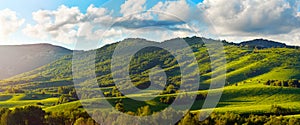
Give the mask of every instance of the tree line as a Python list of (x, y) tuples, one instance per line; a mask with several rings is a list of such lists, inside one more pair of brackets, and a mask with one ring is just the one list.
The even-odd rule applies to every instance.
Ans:
[(300, 81), (298, 80), (267, 80), (264, 84), (264, 85), (275, 86), (289, 87), (300, 88)]
[[(77, 109), (73, 109), (56, 112), (45, 112), (42, 108), (35, 106), (27, 106), (13, 109), (3, 108), (0, 109), (0, 124), (3, 125), (91, 125), (114, 124), (126, 125), (130, 124), (134, 125), (143, 124), (152, 124), (156, 125), (165, 124), (170, 124), (172, 121), (178, 125), (209, 125), (216, 124), (220, 125), (247, 124), (264, 124), (268, 125), (279, 124), (299, 125), (300, 121), (298, 118), (290, 117), (284, 117), (279, 113), (283, 111), (282, 107), (275, 105), (271, 105), (271, 114), (265, 115), (253, 115), (255, 114), (245, 115), (237, 114), (229, 112), (225, 113), (213, 113), (208, 116), (205, 120), (199, 122), (199, 118), (205, 115), (198, 112), (199, 113), (193, 113), (189, 112), (178, 121), (174, 121), (176, 116), (180, 115), (180, 112), (176, 111), (173, 109), (168, 109), (160, 115), (155, 115), (151, 120), (144, 117), (139, 117), (144, 119), (143, 120), (131, 117), (124, 115), (120, 115), (120, 112), (108, 111), (96, 110), (90, 115), (86, 112), (82, 110)], [(150, 110), (149, 106), (143, 106), (138, 109), (137, 112), (125, 112), (129, 115), (140, 116), (146, 116), (155, 113)], [(123, 107), (119, 104), (119, 108)], [(89, 116), (93, 116), (94, 120)]]

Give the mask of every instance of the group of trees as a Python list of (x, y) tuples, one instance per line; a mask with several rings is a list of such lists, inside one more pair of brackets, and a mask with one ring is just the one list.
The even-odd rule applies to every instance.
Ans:
[(300, 120), (296, 118), (292, 117), (291, 118), (280, 116), (272, 115), (268, 116), (264, 115), (242, 115), (226, 112), (228, 113), (221, 114), (223, 113), (216, 114), (218, 113), (213, 113), (207, 118), (203, 121), (199, 121), (199, 118), (202, 117), (200, 113), (194, 114), (196, 113), (189, 113), (184, 116), (178, 123), (178, 125), (232, 125), (236, 124), (241, 125), (239, 124), (252, 125), (263, 125), (261, 124), (268, 125), (299, 125)]
[(270, 112), (273, 114), (278, 115), (291, 114), (293, 111), (291, 109), (282, 107), (278, 105), (272, 105), (271, 108)]
[(4, 109), (0, 109), (0, 111), (1, 125), (40, 125), (44, 124), (45, 119), (45, 115), (46, 113), (41, 108), (32, 106), (26, 106), (23, 108), (15, 108), (14, 110)]
[(78, 100), (78, 95), (77, 97), (76, 91), (74, 87), (65, 87), (63, 86), (58, 88), (58, 93), (61, 94), (61, 95), (58, 100), (56, 104), (61, 104), (69, 102)]
[(59, 112), (49, 112), (47, 113), (39, 107), (33, 106), (26, 106), (22, 108), (16, 108), (12, 110), (5, 108), (0, 109), (0, 124), (3, 125), (97, 125), (97, 124), (86, 112), (78, 110), (66, 110)]
[(73, 87), (62, 86), (58, 87), (58, 91), (57, 89), (58, 94), (65, 94), (74, 93), (75, 92), (76, 94), (75, 88)]
[(23, 90), (18, 87), (12, 86), (5, 91), (8, 93), (24, 93), (24, 90)]
[(160, 97), (160, 102), (166, 104), (172, 104), (175, 99), (178, 98), (180, 101), (180, 103), (185, 104), (191, 103), (186, 101), (191, 101), (189, 100), (193, 99), (193, 96), (197, 96), (195, 98), (195, 100), (202, 100), (206, 99), (207, 93), (200, 93), (196, 95), (190, 95), (186, 94), (176, 95), (178, 96), (174, 95), (168, 95)]
[(103, 95), (106, 97), (118, 97), (123, 96), (121, 92), (114, 86), (113, 88), (103, 92)]
[(289, 87), (300, 88), (300, 84), (299, 80), (269, 80), (265, 82), (264, 85), (277, 86)]
[[(170, 124), (171, 122), (175, 123), (179, 125), (203, 125), (220, 124), (224, 125), (243, 124), (264, 124), (268, 125), (279, 124), (285, 124), (296, 125), (300, 123), (299, 119), (291, 117), (284, 117), (279, 114), (283, 112), (288, 113), (286, 109), (276, 105), (272, 105), (271, 108), (272, 113), (265, 115), (255, 115), (251, 114), (249, 115), (245, 114), (243, 115), (231, 113), (213, 113), (208, 116), (205, 120), (199, 121), (200, 117), (206, 116), (205, 113), (188, 113), (182, 118), (180, 111), (176, 111), (173, 109), (168, 109), (160, 114), (156, 114), (155, 112), (152, 112), (149, 106), (143, 106), (139, 108), (136, 112), (129, 111), (124, 113), (129, 114), (127, 115), (121, 115), (121, 113), (107, 110), (95, 110), (92, 114), (88, 114), (87, 112), (76, 109), (71, 109), (62, 111), (54, 112), (46, 112), (39, 107), (33, 106), (27, 106), (20, 108), (10, 109), (4, 108), (0, 109), (0, 124), (3, 125), (89, 125), (112, 124), (118, 124), (122, 125), (133, 124)], [(124, 111), (122, 101), (118, 101), (116, 107)], [(129, 115), (135, 116), (147, 116), (152, 114), (153, 116), (150, 120), (146, 117), (129, 117)], [(178, 117), (182, 120), (175, 121)]]

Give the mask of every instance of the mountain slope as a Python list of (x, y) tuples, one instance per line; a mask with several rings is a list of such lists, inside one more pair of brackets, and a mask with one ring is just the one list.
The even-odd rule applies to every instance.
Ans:
[(289, 47), (289, 46), (283, 43), (281, 43), (273, 41), (262, 39), (254, 39), (256, 40), (252, 40), (239, 43), (239, 45), (241, 45), (251, 47), (266, 48), (270, 48), (275, 47), (273, 48), (279, 47), (277, 48)]
[[(264, 48), (254, 48), (260, 45), (259, 43), (250, 44), (254, 46), (241, 46), (238, 44), (227, 44), (226, 42), (214, 40), (213, 42), (224, 42), (227, 65), (226, 63), (227, 72), (226, 77), (227, 84), (232, 84), (237, 83), (251, 79), (284, 79), (300, 79), (300, 56), (299, 58), (300, 50), (293, 48), (287, 48), (283, 47), (275, 48), (268, 46)], [(69, 55), (32, 71), (18, 75), (9, 79), (3, 80), (1, 86), (18, 85), (25, 89), (30, 89), (45, 88), (61, 86), (72, 86), (72, 55)], [(166, 73), (168, 77), (167, 83), (177, 86), (181, 85), (180, 74), (180, 70), (178, 66), (178, 63), (174, 57), (168, 52), (159, 48), (153, 47), (146, 48), (138, 52), (131, 61), (130, 67), (130, 71), (132, 82), (139, 87), (144, 88), (149, 84), (149, 74), (150, 69), (156, 66), (160, 66)], [(111, 57), (118, 42), (113, 44), (104, 46), (98, 49), (89, 51), (84, 53), (91, 53), (94, 51), (97, 53), (96, 60), (96, 70), (97, 80), (99, 85), (105, 87), (115, 85), (111, 75)], [(201, 77), (200, 79), (202, 84), (200, 88), (206, 89), (210, 83), (212, 71), (210, 65), (210, 61), (207, 50), (203, 42), (204, 38), (193, 37), (184, 39), (191, 47), (195, 55), (199, 65), (199, 69)], [(81, 63), (78, 65), (83, 65), (87, 64), (91, 61), (88, 56), (83, 56)], [(162, 45), (178, 39), (174, 39), (159, 43), (155, 44)], [(134, 40), (147, 41), (143, 39), (127, 39), (120, 42), (123, 42)], [(92, 72), (88, 70), (84, 72), (83, 71), (80, 77), (85, 77), (85, 72)], [(270, 41), (267, 43), (276, 45), (279, 43)], [(88, 82), (90, 80), (82, 81), (82, 83)], [(273, 76), (285, 76), (281, 78)], [(286, 73), (284, 75), (280, 73)]]
[(49, 63), (58, 59), (65, 55), (73, 53), (72, 52), (72, 51), (68, 49), (61, 47), (48, 44), (33, 44), (31, 45), (8, 45), (0, 46), (0, 60), (1, 58), (0, 65), (0, 79), (2, 79), (14, 76), (18, 74), (26, 72), (32, 70)]

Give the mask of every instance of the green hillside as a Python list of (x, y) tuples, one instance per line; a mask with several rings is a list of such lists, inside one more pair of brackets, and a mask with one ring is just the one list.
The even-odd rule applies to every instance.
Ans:
[[(226, 66), (227, 72), (226, 76), (228, 84), (234, 84), (251, 78), (258, 79), (276, 79), (280, 80), (295, 79), (299, 79), (299, 70), (300, 63), (299, 61), (300, 57), (298, 56), (300, 52), (298, 49), (290, 48), (261, 48), (259, 49), (246, 46), (247, 45), (241, 46), (234, 44), (224, 43), (225, 47), (226, 61), (227, 62)], [(72, 55), (68, 55), (54, 62), (41, 67), (29, 72), (21, 74), (11, 78), (1, 81), (1, 88), (9, 87), (13, 85), (23, 89), (29, 89), (48, 88), (60, 86), (72, 86)], [(151, 47), (142, 50), (137, 53), (134, 59), (131, 60), (130, 68), (131, 78), (134, 84), (142, 86), (150, 82), (147, 73), (151, 68), (158, 65), (162, 67), (169, 77), (167, 82), (176, 85), (180, 84), (179, 77), (180, 79), (180, 71), (178, 65), (178, 63), (172, 55), (168, 52), (159, 48)], [(110, 45), (107, 45), (101, 48), (87, 52), (81, 52), (87, 54), (96, 51), (97, 55), (95, 65), (96, 63), (96, 69), (97, 79), (100, 86), (113, 86), (114, 84), (112, 78), (110, 69), (111, 57), (117, 44)], [(208, 84), (210, 83), (211, 69), (209, 56), (205, 46), (201, 38), (194, 37), (185, 39), (190, 45), (198, 61), (201, 78), (201, 83)], [(91, 60), (87, 57), (82, 59), (81, 65), (84, 65)], [(136, 40), (147, 41), (142, 39), (127, 39), (121, 42)], [(155, 44), (164, 44), (173, 41), (171, 40), (164, 42)], [(213, 41), (217, 43), (222, 41)], [(84, 77), (85, 73), (81, 75)]]
[[(211, 61), (205, 44), (203, 40), (224, 44), (224, 50), (226, 57), (226, 84), (221, 98), (214, 112), (217, 113), (224, 113), (229, 112), (246, 115), (252, 114), (261, 115), (268, 114), (285, 115), (288, 117), (297, 116), (300, 112), (300, 91), (299, 87), (300, 73), (299, 66), (300, 68), (300, 48), (288, 46), (276, 42), (260, 40), (249, 41), (239, 44), (229, 43), (225, 41), (211, 40), (203, 38), (192, 37), (184, 39), (190, 46), (195, 56), (199, 66), (200, 82), (200, 87), (195, 91), (184, 93), (178, 90), (182, 82), (180, 68), (177, 60), (167, 51), (157, 47), (148, 47), (138, 51), (131, 60), (130, 65), (130, 78), (134, 85), (141, 89), (146, 89), (150, 84), (149, 74), (152, 68), (158, 66), (162, 69), (152, 73), (157, 75), (161, 71), (165, 72), (166, 76), (166, 85), (158, 85), (146, 90), (141, 94), (122, 95), (115, 86), (112, 75), (118, 73), (125, 69), (120, 69), (115, 72), (111, 72), (111, 59), (116, 46), (122, 42), (138, 41), (143, 42), (150, 42), (160, 46), (167, 45), (179, 39), (174, 39), (159, 43), (154, 42), (141, 39), (128, 39), (90, 51), (76, 51), (80, 56), (79, 62), (72, 62), (73, 55), (67, 55), (53, 62), (28, 72), (0, 81), (0, 88), (2, 92), (0, 96), (0, 106), (8, 108), (22, 107), (30, 105), (41, 106), (46, 112), (61, 112), (61, 110), (73, 111), (74, 109), (84, 111), (82, 106), (90, 106), (96, 104), (102, 105), (104, 109), (111, 110), (111, 106), (123, 105), (122, 110), (126, 112), (135, 113), (139, 112), (139, 109), (146, 106), (153, 112), (157, 112), (162, 110), (172, 103), (176, 97), (189, 97), (194, 94), (197, 97), (191, 109), (191, 113), (198, 113), (209, 109), (201, 109), (208, 91), (221, 91), (221, 87), (214, 90), (207, 90), (210, 85), (210, 81), (219, 77), (212, 78), (211, 75), (215, 72), (222, 70), (223, 65), (218, 65), (215, 71), (212, 71)], [(84, 67), (84, 71), (78, 73), (74, 79), (82, 81), (77, 86), (81, 87), (80, 91), (86, 91), (79, 96), (86, 99), (79, 101), (74, 89), (72, 69), (72, 63), (76, 63), (76, 66)], [(88, 78), (87, 74), (93, 72), (88, 65), (93, 61), (92, 54), (97, 53), (95, 60), (95, 69), (96, 79)], [(154, 99), (145, 101), (136, 101), (129, 98), (145, 99), (155, 97)], [(98, 86), (91, 85), (93, 80), (97, 80)], [(103, 94), (105, 98), (96, 91), (102, 90)], [(128, 90), (132, 88), (127, 86), (120, 86)], [(123, 61), (119, 61), (116, 66), (122, 65)], [(187, 75), (192, 76), (196, 73), (191, 72)], [(111, 105), (103, 103), (106, 99)], [(260, 43), (264, 46), (254, 46)], [(187, 105), (183, 104), (179, 107), (184, 107)], [(159, 90), (162, 86), (165, 90)], [(217, 62), (221, 60), (214, 60)]]

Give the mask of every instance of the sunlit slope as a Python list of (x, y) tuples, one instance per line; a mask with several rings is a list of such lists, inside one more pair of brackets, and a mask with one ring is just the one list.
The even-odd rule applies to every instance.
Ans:
[[(58, 101), (58, 98), (52, 97), (50, 95), (46, 94), (2, 94), (0, 96), (0, 107), (3, 108), (10, 108), (23, 106), (30, 105), (36, 105), (44, 107), (48, 107), (53, 105), (54, 104)], [(34, 95), (34, 99), (33, 96), (33, 95)]]
[[(247, 53), (232, 61), (228, 61), (226, 66), (227, 70), (227, 74), (226, 75), (228, 84), (235, 83), (243, 81), (250, 79), (277, 80), (300, 79), (300, 72), (299, 68), (300, 64), (300, 56), (296, 56), (300, 54), (300, 52), (298, 49), (279, 48), (271, 48), (267, 49), (261, 49), (253, 50)], [(203, 75), (205, 76), (210, 76), (212, 72)], [(228, 51), (231, 49), (229, 47)], [(205, 81), (208, 83), (210, 81)], [(226, 57), (229, 58), (231, 57)]]
[[(292, 88), (278, 87), (274, 87), (266, 86), (256, 81), (249, 81), (244, 83), (240, 83), (238, 86), (234, 85), (232, 86), (228, 86), (224, 88), (222, 96), (214, 112), (234, 112), (242, 114), (248, 114), (252, 113), (256, 114), (271, 113), (271, 105), (278, 105), (286, 109), (289, 109), (295, 112), (300, 112), (300, 97), (298, 96), (300, 93), (300, 89)], [(97, 98), (93, 99), (72, 102), (60, 105), (52, 106), (45, 108), (47, 112), (48, 111), (58, 111), (61, 109), (72, 109), (80, 107), (81, 103), (94, 104), (101, 105), (98, 108), (110, 110), (114, 103), (111, 105), (106, 105), (104, 98)], [(151, 100), (153, 101), (148, 101), (141, 103), (137, 103), (134, 105), (139, 105), (139, 107), (147, 105), (154, 111), (158, 111), (164, 109), (166, 105), (161, 103), (157, 100)], [(125, 101), (128, 99), (125, 97), (120, 97), (116, 98), (109, 98), (105, 101), (113, 102), (117, 100), (122, 99), (125, 104), (125, 109), (133, 111), (135, 110), (130, 103), (132, 101)], [(197, 100), (191, 109), (192, 112), (196, 112), (200, 110), (204, 101), (205, 100)], [(206, 89), (198, 92), (193, 93), (206, 93)], [(173, 96), (171, 95), (161, 95), (164, 96)], [(203, 111), (208, 109), (202, 109)], [(97, 107), (94, 108), (97, 109)]]
[[(268, 40), (269, 48), (262, 48), (250, 47), (246, 45), (241, 45), (219, 41), (212, 41), (215, 42), (223, 42), (226, 58), (226, 66), (227, 72), (226, 77), (227, 85), (241, 82), (246, 80), (255, 79), (261, 79), (265, 80), (272, 79), (278, 80), (295, 79), (300, 79), (299, 69), (300, 65), (299, 49), (291, 47), (273, 48)], [(1, 88), (4, 89), (12, 86), (17, 86), (24, 89), (33, 89), (54, 87), (61, 86), (73, 86), (72, 75), (72, 55), (62, 57), (58, 60), (31, 71), (16, 76), (5, 80), (1, 81)], [(176, 60), (170, 53), (159, 48), (151, 47), (150, 48), (146, 48), (138, 52), (131, 61), (130, 68), (130, 72), (131, 78), (134, 84), (143, 88), (149, 83), (149, 78), (148, 73), (150, 69), (156, 66), (159, 66), (163, 68), (169, 77), (167, 83), (171, 83), (176, 85), (180, 85), (180, 69)], [(84, 56), (78, 65), (82, 65), (83, 66), (94, 60), (88, 58), (91, 54), (96, 53), (95, 66), (98, 84), (104, 87), (113, 86), (114, 82), (111, 75), (111, 57), (117, 44), (116, 42), (115, 44), (107, 45), (98, 49), (85, 52), (82, 52)], [(195, 37), (185, 39), (189, 44), (195, 55), (199, 65), (199, 70), (201, 77), (201, 83), (208, 84), (210, 83), (212, 71), (211, 68), (209, 55), (205, 46), (201, 38)], [(121, 42), (136, 40), (150, 42), (143, 39), (127, 39)], [(79, 77), (85, 77), (85, 73), (93, 71), (88, 70), (81, 73)], [(164, 44), (172, 42), (172, 40), (161, 43), (155, 43), (158, 44)], [(221, 69), (224, 66), (220, 66), (216, 71)]]

